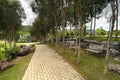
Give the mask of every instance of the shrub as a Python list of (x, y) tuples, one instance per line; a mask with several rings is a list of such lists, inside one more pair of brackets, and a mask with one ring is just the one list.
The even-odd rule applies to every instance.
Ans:
[(106, 32), (101, 26), (100, 28), (96, 30), (97, 35), (102, 36), (106, 34)]
[(19, 48), (15, 48), (9, 49), (10, 48), (5, 48), (5, 51), (4, 49), (3, 53), (7, 59), (7, 60), (11, 60), (15, 58), (16, 58), (17, 55), (20, 50)]
[(4, 44), (0, 44), (0, 47), (5, 47), (5, 45)]

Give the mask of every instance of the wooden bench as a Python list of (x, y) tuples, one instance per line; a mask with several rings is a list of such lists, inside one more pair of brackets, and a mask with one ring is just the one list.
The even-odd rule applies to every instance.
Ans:
[(86, 50), (91, 52), (100, 54), (104, 53), (105, 49), (105, 46), (103, 45), (93, 44), (89, 44), (88, 50), (87, 48)]

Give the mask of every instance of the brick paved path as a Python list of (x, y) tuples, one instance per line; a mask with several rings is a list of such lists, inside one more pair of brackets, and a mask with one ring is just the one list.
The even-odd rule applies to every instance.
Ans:
[(55, 54), (55, 50), (52, 49), (47, 47), (46, 45), (38, 45), (37, 47), (36, 45), (36, 50), (27, 69), (24, 75), (22, 80), (84, 80), (65, 60), (60, 56), (56, 53)]

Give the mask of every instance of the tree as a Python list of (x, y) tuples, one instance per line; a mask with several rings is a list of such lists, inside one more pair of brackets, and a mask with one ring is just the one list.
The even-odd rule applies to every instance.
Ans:
[(39, 16), (40, 21), (40, 25), (41, 24), (44, 26), (40, 26), (38, 27), (42, 27), (46, 28), (46, 36), (49, 32), (52, 36), (52, 42), (55, 42), (53, 41), (55, 38), (56, 32), (58, 31), (58, 27), (60, 24), (60, 20), (61, 20), (60, 16), (59, 12), (60, 14), (60, 1), (58, 0), (45, 0), (47, 1), (41, 0), (36, 0), (37, 6), (37, 12)]
[(37, 17), (34, 22), (32, 28), (31, 26), (30, 34), (31, 32), (31, 36), (33, 36), (36, 40), (40, 40), (42, 38), (44, 42), (46, 39), (46, 35), (47, 37), (46, 31), (48, 31), (48, 28), (44, 25), (45, 23), (41, 21), (39, 17)]
[(9, 3), (8, 2), (7, 0), (0, 0), (0, 12), (1, 10), (0, 15), (0, 31), (2, 31), (6, 26), (5, 22), (6, 23), (7, 10), (6, 12), (6, 10), (8, 6), (9, 5), (5, 5)]
[(8, 0), (5, 0), (3, 1), (4, 0), (0, 1), (1, 6), (0, 7), (1, 11), (3, 11), (0, 15), (0, 19), (1, 19), (0, 23), (0, 27), (5, 39), (5, 43), (7, 39), (8, 40), (10, 48), (12, 48), (12, 41), (14, 41), (14, 46), (16, 44), (15, 39), (16, 41), (17, 29), (18, 31), (21, 24), (22, 20), (21, 22), (22, 19), (21, 18), (23, 17), (24, 13), (23, 8), (21, 6), (20, 2), (17, 0), (10, 0), (12, 1)]
[(100, 28), (96, 30), (97, 35), (102, 36), (106, 34), (106, 32), (101, 26)]
[[(90, 25), (91, 32), (90, 37), (95, 37), (95, 32), (96, 22), (96, 18), (99, 18), (97, 15), (101, 13), (104, 8), (105, 8), (107, 4), (107, 0), (89, 0), (87, 5), (88, 7), (87, 8), (89, 16), (90, 19), (89, 19), (91, 22), (91, 27)], [(94, 20), (94, 26), (93, 23), (93, 18)], [(92, 30), (93, 29), (95, 30)]]
[(104, 72), (102, 73), (106, 74), (109, 70), (108, 68), (109, 64), (109, 59), (110, 49), (110, 45), (112, 36), (115, 23), (115, 19), (116, 13), (115, 15), (116, 10), (116, 6), (117, 0), (110, 0), (111, 7), (112, 13), (111, 27), (110, 31), (109, 32), (107, 44), (107, 50), (105, 60)]
[(118, 2), (119, 4), (118, 0), (116, 2), (116, 31), (115, 36), (116, 34), (116, 39), (118, 39), (118, 16), (119, 10), (119, 6)]
[(100, 18), (96, 16), (98, 15), (96, 14), (100, 14), (104, 8), (105, 8), (107, 3), (106, 0), (100, 0), (102, 1), (98, 0), (93, 0), (93, 8), (94, 6), (93, 11), (94, 15), (93, 13), (94, 20), (94, 24), (93, 37), (95, 37), (95, 33), (96, 23), (96, 18)]
[(17, 30), (19, 30), (21, 23), (22, 22), (21, 19), (23, 17), (24, 13), (24, 11), (22, 7), (21, 6), (20, 2), (16, 0), (13, 0), (9, 2), (7, 9), (8, 9), (7, 12), (8, 16), (7, 14), (7, 23), (6, 21), (7, 25), (7, 29), (4, 31), (6, 31), (5, 35), (7, 35), (7, 39), (9, 43), (10, 48), (12, 48), (12, 42), (13, 40), (14, 42), (14, 46), (13, 47), (16, 46), (16, 40)]

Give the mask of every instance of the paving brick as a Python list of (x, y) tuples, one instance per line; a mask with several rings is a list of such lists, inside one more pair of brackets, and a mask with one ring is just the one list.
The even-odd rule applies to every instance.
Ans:
[(56, 51), (52, 49), (47, 47), (47, 45), (38, 45), (36, 48), (36, 50), (34, 54), (24, 75), (22, 80), (84, 80), (79, 73), (78, 73), (73, 69), (71, 65), (70, 65), (59, 55), (55, 52)]

